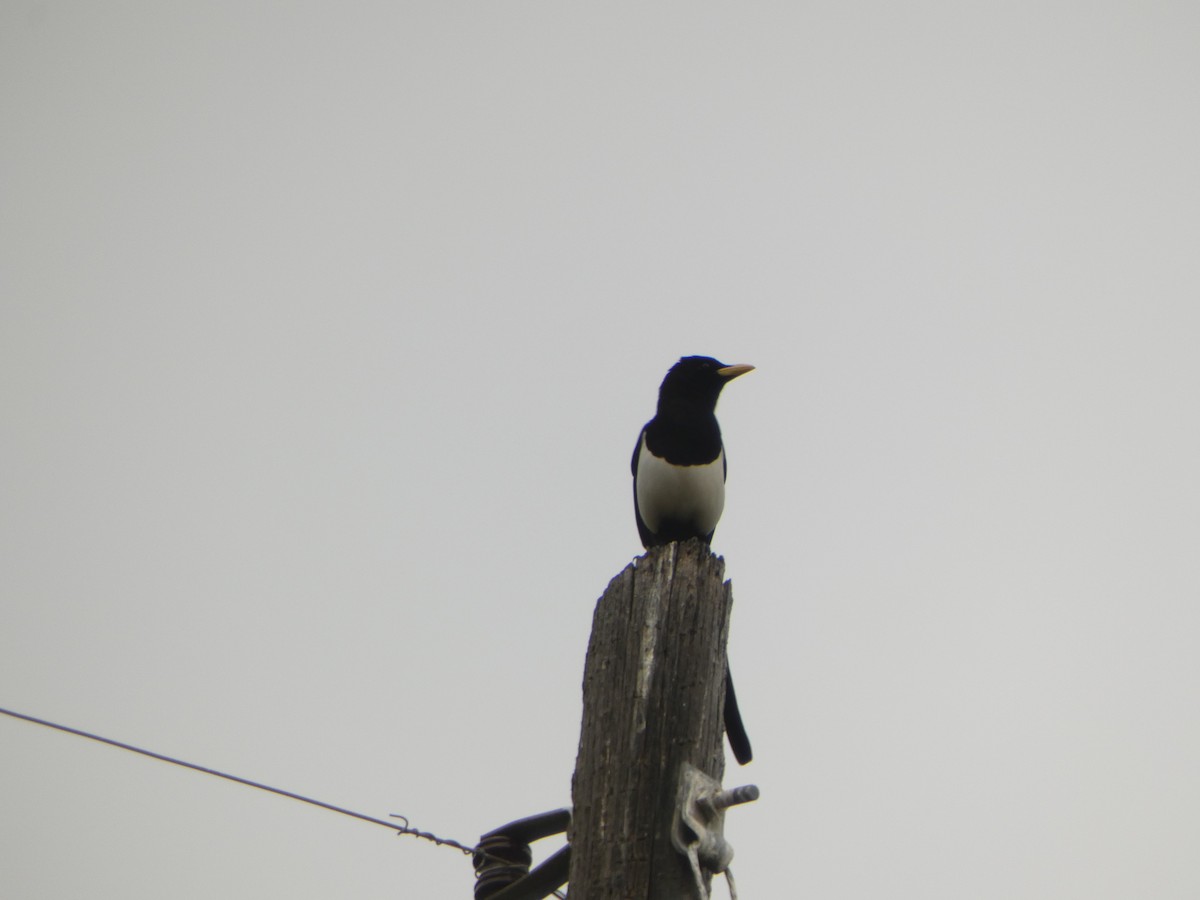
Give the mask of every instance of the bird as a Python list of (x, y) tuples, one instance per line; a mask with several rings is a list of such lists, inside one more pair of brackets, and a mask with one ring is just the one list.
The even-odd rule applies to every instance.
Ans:
[[(641, 429), (631, 460), (636, 524), (645, 549), (697, 537), (710, 544), (723, 510), (727, 464), (715, 408), (722, 389), (730, 381), (754, 369), (750, 364), (726, 365), (711, 357), (691, 356), (682, 358), (670, 368), (661, 384), (655, 416)], [(754, 756), (738, 708), (732, 677), (726, 669), (724, 717), (726, 733), (737, 762), (744, 766)]]

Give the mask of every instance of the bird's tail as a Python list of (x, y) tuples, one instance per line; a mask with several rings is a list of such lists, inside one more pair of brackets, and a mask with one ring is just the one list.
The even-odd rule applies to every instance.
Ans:
[(727, 667), (725, 683), (724, 722), (727, 737), (735, 758), (740, 765), (744, 765), (750, 762), (753, 757), (752, 748), (741, 717), (731, 675)]

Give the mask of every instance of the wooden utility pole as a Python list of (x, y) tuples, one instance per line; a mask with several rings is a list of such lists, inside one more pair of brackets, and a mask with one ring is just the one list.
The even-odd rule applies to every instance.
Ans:
[(696, 883), (688, 862), (672, 845), (671, 833), (682, 769), (688, 762), (719, 781), (724, 775), (723, 710), (727, 640), (733, 591), (724, 578), (724, 564), (701, 540), (653, 548), (614, 578), (597, 604), (585, 667), (582, 729), (573, 785), (570, 878), (570, 900), (681, 900), (695, 897)]

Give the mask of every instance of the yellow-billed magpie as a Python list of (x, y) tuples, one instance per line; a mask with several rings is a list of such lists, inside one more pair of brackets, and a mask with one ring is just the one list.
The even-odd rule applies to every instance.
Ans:
[[(710, 543), (723, 509), (727, 465), (715, 409), (721, 390), (730, 380), (754, 369), (749, 365), (725, 365), (710, 357), (693, 356), (680, 359), (669, 371), (661, 384), (656, 414), (641, 430), (632, 458), (636, 522), (645, 548), (698, 537)], [(724, 714), (727, 737), (738, 763), (745, 765), (752, 759), (752, 750), (741, 719), (731, 678), (727, 669)]]

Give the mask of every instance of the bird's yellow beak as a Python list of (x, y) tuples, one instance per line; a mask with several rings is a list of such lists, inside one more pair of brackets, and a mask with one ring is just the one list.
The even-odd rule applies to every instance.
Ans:
[(726, 366), (717, 370), (717, 374), (727, 379), (732, 379), (755, 369), (754, 365), (744, 364)]

